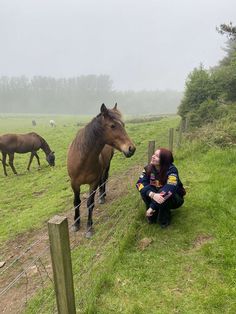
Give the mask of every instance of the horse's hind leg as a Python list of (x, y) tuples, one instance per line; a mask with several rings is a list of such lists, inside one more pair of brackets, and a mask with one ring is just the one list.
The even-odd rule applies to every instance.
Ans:
[(93, 233), (92, 232), (92, 228), (93, 222), (92, 217), (94, 205), (94, 202), (96, 190), (98, 186), (98, 183), (90, 185), (89, 197), (87, 203), (88, 213), (87, 230), (86, 237), (89, 238), (91, 237)]
[(7, 157), (6, 153), (2, 153), (2, 161), (3, 169), (5, 176), (7, 176), (6, 165), (6, 155)]
[(74, 220), (74, 224), (72, 228), (74, 232), (78, 231), (80, 227), (80, 206), (81, 202), (80, 197), (80, 189), (77, 190), (73, 189), (74, 193), (74, 205), (75, 213)]
[(14, 153), (7, 154), (9, 155), (9, 164), (14, 174), (17, 174), (17, 172), (14, 166), (14, 162), (13, 164), (14, 158)]
[(108, 166), (103, 175), (101, 180), (99, 184), (99, 204), (103, 204), (105, 203), (106, 191), (106, 185), (109, 173), (109, 170), (110, 166)]

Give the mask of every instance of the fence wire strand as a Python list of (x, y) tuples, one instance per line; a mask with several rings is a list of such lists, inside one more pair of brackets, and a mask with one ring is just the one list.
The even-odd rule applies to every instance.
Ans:
[[(7, 293), (24, 275), (26, 279), (25, 286), (25, 301), (24, 305), (25, 309), (28, 305), (29, 295), (29, 278), (27, 272), (34, 264), (36, 267), (39, 275), (42, 288), (44, 291), (45, 284), (47, 279), (43, 278), (42, 270), (40, 268), (40, 264), (49, 281), (53, 284), (53, 281), (46, 267), (42, 261), (42, 257), (47, 253), (49, 246), (44, 247), (42, 251), (6, 286), (0, 291), (0, 297)], [(103, 240), (98, 247), (96, 251), (91, 258), (90, 266), (92, 266), (95, 262), (94, 258), (98, 255), (100, 251), (104, 244), (112, 233), (114, 232), (117, 225), (122, 218), (123, 217), (120, 212), (115, 212), (106, 218), (112, 221), (114, 217), (118, 215), (118, 217), (115, 222), (113, 222), (112, 227), (108, 232)], [(45, 232), (42, 236), (31, 244), (10, 263), (7, 267), (2, 270), (0, 274), (4, 273), (12, 267), (17, 262), (37, 245), (41, 243), (44, 240), (48, 239), (48, 234)], [(94, 191), (91, 193), (83, 200), (78, 205), (73, 207), (68, 211), (72, 211), (76, 209), (87, 202), (89, 198), (99, 190), (99, 188), (106, 184), (110, 184), (117, 180), (121, 181), (120, 180), (121, 178), (120, 174), (108, 179)], [(54, 288), (43, 301), (40, 305), (40, 312), (41, 314), (50, 298), (54, 293)], [(102, 219), (104, 219), (104, 215), (100, 215), (94, 222), (92, 226), (86, 230), (88, 231), (95, 225), (101, 222)], [(69, 231), (73, 227), (74, 223), (85, 216), (87, 215), (85, 210), (69, 227)], [(73, 232), (74, 236), (74, 241), (71, 242), (71, 246), (72, 250), (78, 243), (75, 231)], [(100, 199), (106, 192), (102, 193), (104, 194), (98, 196), (98, 198), (90, 205), (94, 206), (96, 201)], [(89, 248), (94, 244), (92, 240), (85, 248)], [(53, 303), (53, 313), (55, 309), (55, 297)], [(80, 258), (74, 261), (73, 263), (77, 263)], [(84, 273), (89, 275), (90, 271)], [(38, 313), (38, 306), (35, 313)], [(109, 191), (109, 186), (107, 186), (107, 191)], [(74, 275), (77, 277), (80, 273)], [(142, 166), (138, 165), (138, 169)], [(73, 247), (72, 244), (76, 244)], [(70, 219), (72, 217), (67, 217)], [(72, 236), (70, 233), (70, 238)]]
[(25, 274), (25, 272), (31, 268), (29, 267), (32, 267), (38, 259), (44, 255), (49, 247), (48, 245), (33, 261), (29, 264), (28, 265), (25, 269), (14, 278), (4, 289), (0, 291), (0, 297), (4, 295), (20, 278)]

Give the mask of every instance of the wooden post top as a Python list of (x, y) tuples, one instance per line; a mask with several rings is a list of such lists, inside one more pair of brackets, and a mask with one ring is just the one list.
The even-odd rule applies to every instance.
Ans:
[(51, 218), (48, 222), (48, 223), (53, 224), (59, 224), (61, 223), (66, 219), (68, 218), (62, 216), (56, 215), (55, 216)]

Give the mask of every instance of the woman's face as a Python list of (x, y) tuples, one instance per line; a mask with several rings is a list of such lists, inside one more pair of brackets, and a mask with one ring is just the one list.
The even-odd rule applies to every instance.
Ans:
[(155, 166), (159, 166), (160, 164), (160, 150), (156, 150), (154, 154), (152, 156), (151, 160), (151, 164)]

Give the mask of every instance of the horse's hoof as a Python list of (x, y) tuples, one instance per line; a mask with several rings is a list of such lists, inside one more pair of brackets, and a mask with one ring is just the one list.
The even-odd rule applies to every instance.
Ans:
[(72, 229), (73, 232), (75, 232), (79, 231), (80, 227), (80, 225), (76, 224), (74, 224), (71, 229)]
[(93, 231), (91, 230), (89, 231), (87, 231), (85, 236), (88, 240), (89, 239), (93, 236)]
[(105, 198), (99, 198), (98, 203), (100, 204), (104, 204), (105, 202)]

